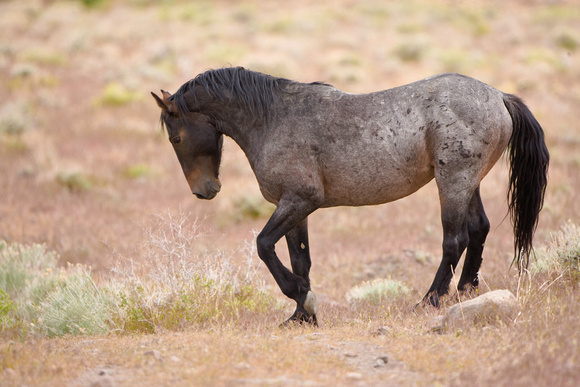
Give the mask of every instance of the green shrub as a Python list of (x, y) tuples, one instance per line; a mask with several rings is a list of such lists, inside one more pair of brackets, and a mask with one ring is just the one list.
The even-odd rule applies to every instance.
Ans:
[(60, 172), (56, 177), (56, 181), (61, 185), (67, 188), (71, 191), (76, 192), (87, 191), (91, 189), (93, 185), (92, 181), (86, 175), (81, 172)]
[(424, 57), (426, 53), (426, 49), (423, 45), (416, 43), (407, 43), (405, 44), (401, 44), (394, 49), (393, 54), (398, 57), (401, 61), (406, 62), (420, 62)]
[(39, 306), (42, 301), (56, 286), (56, 277), (53, 273), (57, 262), (56, 254), (46, 251), (45, 247), (41, 245), (24, 246), (19, 244), (9, 245), (5, 242), (0, 240), (0, 284), (2, 325), (1, 331), (14, 331), (18, 326), (24, 330), (38, 320)]
[(142, 257), (139, 263), (128, 260), (124, 266), (113, 269), (116, 276), (114, 281), (119, 287), (118, 295), (119, 303), (115, 320), (119, 330), (126, 332), (134, 331), (154, 332), (157, 328), (170, 329), (181, 329), (186, 326), (204, 324), (212, 321), (226, 319), (236, 319), (243, 310), (258, 312), (263, 312), (273, 307), (275, 300), (271, 295), (263, 290), (264, 284), (256, 279), (256, 274), (261, 261), (257, 260), (254, 244), (248, 243), (241, 251), (247, 260), (243, 267), (233, 265), (231, 255), (222, 251), (208, 250), (200, 246), (202, 234), (197, 221), (190, 222), (182, 213), (179, 217), (159, 217), (153, 227), (147, 230), (146, 243), (141, 247)]
[(577, 40), (574, 36), (569, 33), (562, 33), (562, 34), (558, 36), (555, 40), (556, 44), (560, 47), (568, 51), (573, 52), (577, 49), (578, 45), (578, 41)]
[(31, 109), (28, 104), (20, 103), (6, 103), (0, 111), (0, 135), (4, 134), (12, 136), (20, 136), (32, 127)]
[(568, 221), (561, 230), (551, 235), (552, 239), (548, 247), (544, 250), (538, 251), (536, 259), (533, 263), (531, 269), (532, 273), (545, 272), (552, 273), (554, 272), (575, 281), (580, 280), (580, 227)]
[(49, 293), (40, 305), (38, 323), (40, 329), (50, 337), (68, 334), (104, 334), (109, 332), (114, 301), (106, 291), (97, 287), (93, 281), (91, 272), (86, 266), (80, 265), (73, 266), (71, 265), (53, 291)]
[(139, 92), (131, 90), (125, 86), (117, 82), (113, 82), (106, 85), (101, 95), (94, 100), (95, 105), (116, 106), (122, 106), (132, 102), (141, 100), (142, 96)]
[(80, 1), (83, 5), (84, 6), (88, 8), (94, 8), (103, 6), (109, 1), (107, 0), (80, 0)]
[(189, 222), (186, 215), (177, 219), (160, 217), (154, 227), (147, 230), (145, 244), (141, 246), (142, 256), (138, 263), (125, 259), (127, 265), (114, 268), (112, 279), (100, 285), (94, 283), (90, 269), (82, 265), (69, 265), (65, 268), (56, 268), (57, 256), (41, 245), (25, 246), (0, 241), (0, 334), (25, 338), (31, 334), (51, 336), (93, 334), (144, 332), (153, 333), (159, 328), (172, 330), (224, 320), (235, 322), (244, 311), (263, 313), (277, 305), (273, 296), (264, 290), (264, 284), (256, 276), (261, 261), (256, 258), (255, 243), (247, 243), (240, 251), (246, 259), (245, 264), (237, 266), (232, 263), (232, 255), (221, 251), (209, 250), (199, 246), (202, 234), (199, 230), (197, 221)]
[(153, 173), (151, 169), (148, 165), (142, 164), (138, 164), (127, 167), (124, 171), (123, 174), (126, 178), (131, 179), (139, 179), (147, 177), (152, 175)]
[(403, 283), (397, 280), (387, 279), (376, 279), (369, 282), (365, 282), (350, 289), (346, 296), (349, 303), (354, 304), (365, 302), (373, 303), (373, 304), (378, 305), (384, 301), (396, 299), (409, 293), (408, 287)]
[(233, 206), (234, 218), (238, 221), (246, 219), (253, 219), (266, 218), (270, 217), (275, 209), (275, 206), (270, 203), (265, 201), (261, 196), (249, 196), (247, 195), (238, 197), (233, 200)]

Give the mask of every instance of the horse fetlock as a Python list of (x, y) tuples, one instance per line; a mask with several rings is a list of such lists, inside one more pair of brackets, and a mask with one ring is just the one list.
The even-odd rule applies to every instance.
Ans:
[(306, 298), (303, 305), (304, 309), (311, 315), (316, 315), (317, 311), (317, 298), (315, 293), (311, 291), (308, 291)]

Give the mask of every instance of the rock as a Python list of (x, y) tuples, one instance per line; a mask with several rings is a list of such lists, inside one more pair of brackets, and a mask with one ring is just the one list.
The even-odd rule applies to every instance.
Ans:
[(162, 359), (162, 355), (160, 351), (156, 350), (149, 350), (144, 353), (145, 356), (147, 356), (151, 357), (156, 360), (161, 361)]
[(485, 325), (499, 322), (506, 323), (511, 323), (516, 316), (518, 311), (518, 303), (516, 298), (509, 290), (496, 290), (484, 294), (476, 298), (459, 303), (451, 307), (441, 321), (439, 327), (441, 331), (451, 328), (455, 328), (464, 326)]
[(245, 362), (239, 362), (235, 367), (235, 369), (240, 370), (247, 370), (251, 369), (251, 365)]
[(95, 380), (90, 383), (90, 387), (113, 387), (116, 385), (113, 379), (108, 375), (103, 375), (105, 376), (102, 376), (96, 380)]
[(383, 356), (379, 356), (379, 357), (375, 359), (374, 367), (377, 368), (385, 367), (386, 364), (388, 364), (388, 356), (384, 355)]
[(362, 374), (358, 372), (350, 372), (346, 374), (346, 376), (347, 378), (353, 380), (358, 380), (362, 378)]
[(376, 359), (378, 360), (380, 359), (384, 364), (388, 364), (388, 357), (387, 355), (383, 355), (381, 356), (380, 356)]
[(3, 375), (8, 378), (11, 377), (15, 377), (17, 375), (14, 369), (10, 368), (5, 368), (3, 372)]
[(370, 333), (373, 336), (380, 336), (393, 335), (392, 331), (387, 327), (383, 326)]

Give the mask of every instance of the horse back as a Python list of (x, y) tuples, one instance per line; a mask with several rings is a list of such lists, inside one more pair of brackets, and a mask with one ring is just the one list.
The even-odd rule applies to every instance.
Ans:
[(503, 103), (503, 93), (481, 82), (456, 74), (443, 74), (400, 87), (368, 94), (349, 94), (329, 86), (317, 85), (292, 95), (293, 101), (287, 102), (274, 131), (267, 136), (270, 140), (263, 148), (264, 180), (256, 172), (262, 191), (274, 201), (285, 191), (297, 187), (317, 199), (319, 207), (379, 204), (396, 200), (414, 192), (429, 182), (437, 174), (454, 174), (462, 172), (479, 182), (502, 154), (511, 133), (511, 120)]

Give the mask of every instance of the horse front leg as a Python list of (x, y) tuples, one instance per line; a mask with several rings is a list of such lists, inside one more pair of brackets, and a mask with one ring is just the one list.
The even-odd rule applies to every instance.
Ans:
[[(308, 289), (310, 289), (310, 284), (309, 273), (311, 265), (311, 261), (309, 249), (308, 237), (307, 218), (305, 218), (295, 227), (286, 234), (286, 237), (293, 273), (304, 279)], [(294, 313), (284, 324), (289, 324), (295, 322), (301, 322), (305, 321), (317, 325), (316, 310), (317, 312), (317, 301), (315, 293), (309, 290), (305, 300), (297, 303), (297, 307)]]
[[(311, 292), (308, 276), (310, 265), (310, 260), (307, 248), (308, 243), (306, 230), (304, 226), (306, 217), (318, 207), (314, 204), (295, 195), (287, 195), (280, 200), (276, 209), (264, 228), (257, 237), (257, 248), (259, 257), (266, 265), (284, 295), (296, 301), (297, 307), (295, 314), (284, 324), (294, 321), (316, 323), (316, 308), (315, 295)], [(294, 250), (293, 257), (293, 266), (296, 270), (296, 274), (287, 269), (279, 259), (275, 251), (275, 244), (286, 234), (290, 234), (289, 249)]]

